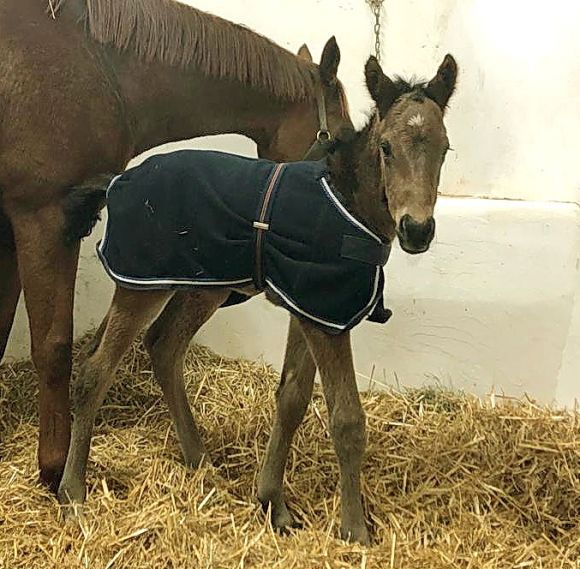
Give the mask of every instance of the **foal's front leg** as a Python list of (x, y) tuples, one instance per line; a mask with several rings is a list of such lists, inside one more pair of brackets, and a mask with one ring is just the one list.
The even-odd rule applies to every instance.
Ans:
[(362, 505), (360, 485), (360, 473), (366, 444), (365, 423), (365, 415), (361, 405), (355, 377), (349, 332), (334, 336), (326, 334), (307, 321), (301, 320), (302, 329), (320, 372), (330, 420), (330, 429), (339, 463), (341, 487), (341, 517), (342, 523), (341, 538), (368, 544), (370, 540), (364, 517)]
[(298, 321), (292, 316), (290, 324), (284, 363), (279, 386), (276, 395), (277, 411), (272, 432), (258, 482), (258, 497), (264, 508), (271, 507), (272, 526), (278, 529), (284, 529), (295, 525), (286, 505), (283, 490), (283, 478), (288, 455), (294, 434), (302, 421), (311, 398), (316, 368)]
[(156, 317), (172, 294), (167, 291), (134, 291), (117, 287), (106, 321), (106, 325), (101, 340), (95, 350), (82, 365), (77, 378), (73, 382), (71, 392), (74, 418), (73, 422), (71, 442), (63, 476), (58, 493), (59, 502), (63, 504), (82, 503), (85, 498), (85, 478), (94, 421), (97, 413), (114, 378), (115, 372), (123, 355), (138, 335), (140, 331)]

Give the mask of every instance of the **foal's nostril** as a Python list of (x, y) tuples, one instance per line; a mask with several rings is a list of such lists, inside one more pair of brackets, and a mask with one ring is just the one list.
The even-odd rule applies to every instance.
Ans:
[(430, 242), (433, 238), (435, 233), (435, 221), (433, 217), (430, 217), (425, 223), (426, 226), (427, 238)]
[(402, 234), (407, 234), (408, 230), (409, 230), (409, 226), (412, 222), (412, 218), (409, 214), (405, 214), (401, 219), (400, 224), (400, 230)]

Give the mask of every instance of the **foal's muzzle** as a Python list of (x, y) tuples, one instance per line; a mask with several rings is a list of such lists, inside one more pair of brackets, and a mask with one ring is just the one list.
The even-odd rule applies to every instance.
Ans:
[(409, 214), (405, 214), (401, 219), (398, 230), (399, 241), (401, 246), (404, 251), (410, 254), (417, 254), (422, 253), (428, 250), (435, 234), (435, 221), (432, 216), (423, 222), (418, 222), (412, 218)]

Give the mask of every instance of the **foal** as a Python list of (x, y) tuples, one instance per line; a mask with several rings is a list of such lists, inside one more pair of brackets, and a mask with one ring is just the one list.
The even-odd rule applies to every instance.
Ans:
[[(376, 59), (369, 58), (365, 70), (367, 87), (376, 105), (376, 110), (365, 127), (348, 142), (343, 142), (327, 160), (333, 185), (343, 207), (386, 245), (398, 237), (401, 247), (410, 254), (426, 252), (434, 236), (435, 224), (433, 217), (441, 168), (449, 145), (443, 120), (444, 111), (455, 86), (457, 68), (454, 59), (447, 55), (432, 81), (413, 85), (402, 80), (392, 81), (382, 71)], [(229, 296), (233, 287), (222, 286), (179, 290), (136, 290), (118, 286), (109, 312), (97, 335), (94, 351), (85, 362), (72, 389), (74, 417), (71, 445), (58, 495), (62, 504), (81, 503), (85, 497), (85, 476), (94, 419), (112, 381), (120, 359), (142, 329), (150, 325), (144, 341), (152, 359), (155, 376), (163, 390), (188, 465), (197, 466), (208, 456), (192, 416), (183, 382), (183, 360), (191, 338)], [(311, 319), (294, 314), (291, 319), (286, 357), (277, 396), (277, 415), (258, 482), (258, 498), (265, 507), (271, 507), (273, 525), (281, 529), (293, 526), (293, 521), (285, 503), (282, 486), (284, 469), (294, 432), (301, 423), (311, 396), (315, 371), (319, 368), (330, 419), (329, 423), (340, 468), (341, 492), (342, 537), (365, 543), (369, 543), (360, 494), (360, 473), (365, 444), (365, 417), (358, 394), (353, 365), (349, 332), (330, 334)], [(284, 304), (283, 299), (267, 283), (266, 298), (277, 304)], [(248, 285), (241, 292), (250, 295), (257, 293)], [(171, 298), (180, 300), (170, 304), (172, 310), (163, 310)]]

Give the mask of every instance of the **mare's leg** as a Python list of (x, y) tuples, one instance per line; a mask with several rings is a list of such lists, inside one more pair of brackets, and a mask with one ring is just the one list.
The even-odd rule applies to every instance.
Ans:
[(293, 526), (294, 522), (286, 506), (283, 490), (283, 478), (288, 455), (294, 434), (302, 421), (311, 398), (316, 367), (299, 324), (295, 317), (291, 317), (284, 363), (279, 386), (276, 395), (277, 410), (272, 432), (258, 482), (258, 497), (264, 508), (271, 507), (272, 525), (279, 529)]
[(349, 332), (334, 336), (326, 334), (307, 321), (301, 321), (301, 326), (320, 373), (329, 414), (330, 429), (339, 463), (341, 490), (341, 537), (366, 544), (370, 541), (364, 517), (360, 486), (360, 474), (366, 442), (365, 427), (365, 415), (361, 405), (355, 377)]
[(228, 290), (203, 290), (176, 293), (147, 332), (145, 339), (145, 345), (151, 357), (155, 377), (162, 389), (179, 439), (186, 464), (196, 468), (204, 460), (208, 461), (207, 452), (199, 433), (189, 405), (184, 384), (183, 371), (184, 359), (191, 340), (204, 323), (209, 319), (229, 295)]
[(85, 496), (85, 477), (93, 426), (96, 415), (114, 378), (114, 375), (122, 357), (143, 328), (156, 317), (172, 294), (167, 291), (134, 291), (117, 287), (101, 341), (95, 351), (83, 364), (78, 376), (73, 383), (71, 391), (74, 415), (71, 443), (61, 484), (58, 492), (59, 502), (64, 503), (83, 503)]
[(2, 361), (13, 323), (16, 310), (21, 290), (15, 246), (11, 226), (7, 218), (4, 214), (0, 205), (0, 362)]
[[(36, 209), (4, 205), (14, 232), (20, 277), (23, 286), (31, 333), (32, 357), (39, 376), (39, 418), (40, 426), (38, 455), (41, 480), (54, 490), (58, 487), (67, 454), (70, 437), (69, 383), (71, 370), (74, 290), (79, 248), (78, 243), (68, 247), (64, 241), (65, 220), (60, 202), (55, 201)], [(15, 283), (12, 288), (14, 303), (16, 287)]]

